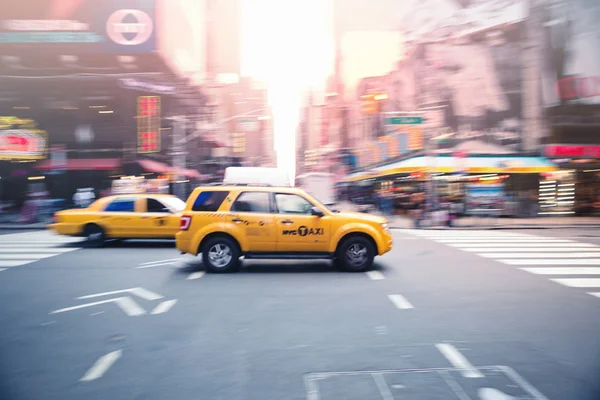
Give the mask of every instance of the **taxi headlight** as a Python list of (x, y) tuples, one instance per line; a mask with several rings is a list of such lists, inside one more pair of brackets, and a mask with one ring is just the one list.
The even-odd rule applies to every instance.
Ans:
[(382, 223), (381, 226), (384, 230), (389, 231), (389, 227), (387, 223)]

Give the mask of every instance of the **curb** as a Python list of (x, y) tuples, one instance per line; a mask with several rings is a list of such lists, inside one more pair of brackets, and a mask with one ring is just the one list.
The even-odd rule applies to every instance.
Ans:
[(23, 225), (0, 225), (0, 231), (3, 230), (47, 230), (46, 225), (41, 226)]

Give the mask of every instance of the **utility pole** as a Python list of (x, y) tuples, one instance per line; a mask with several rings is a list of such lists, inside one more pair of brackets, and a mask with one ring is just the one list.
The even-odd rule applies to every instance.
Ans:
[(174, 177), (174, 185), (173, 190), (175, 195), (181, 199), (185, 199), (186, 195), (185, 190), (185, 185), (179, 182), (183, 179), (180, 171), (186, 168), (186, 161), (185, 130), (186, 121), (182, 116), (171, 117), (173, 122), (172, 145), (172, 155), (173, 159), (172, 162), (176, 172)]
[(541, 60), (542, 50), (541, 36), (542, 28), (539, 10), (542, 4), (542, 0), (528, 0), (528, 15), (525, 20), (525, 39), (523, 42), (522, 54), (523, 60), (522, 75), (523, 117), (524, 125), (522, 133), (522, 150), (529, 152), (533, 152), (538, 150), (540, 142), (545, 133), (543, 115), (543, 105), (541, 99), (541, 74), (542, 64)]

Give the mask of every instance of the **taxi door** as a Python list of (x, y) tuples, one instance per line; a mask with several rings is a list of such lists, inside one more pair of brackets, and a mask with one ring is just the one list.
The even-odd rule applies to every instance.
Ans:
[(226, 222), (231, 223), (238, 233), (247, 239), (248, 252), (274, 252), (276, 248), (275, 217), (271, 210), (270, 199), (270, 193), (257, 191), (241, 192), (231, 206), (230, 212), (225, 215)]
[(175, 233), (179, 230), (179, 218), (164, 204), (158, 199), (149, 197), (142, 199), (141, 207), (143, 215), (141, 224), (142, 232), (140, 237), (147, 238), (174, 238)]
[(277, 252), (292, 252), (315, 253), (327, 252), (329, 247), (330, 231), (330, 221), (329, 217), (312, 215), (312, 210), (313, 204), (303, 197), (297, 194), (275, 193), (274, 200), (277, 211), (276, 217)]
[(110, 202), (101, 214), (100, 219), (101, 223), (107, 228), (107, 232), (111, 237), (118, 238), (136, 238), (141, 233), (140, 222), (141, 222), (140, 203), (140, 199), (135, 197), (127, 197), (125, 196), (116, 198)]

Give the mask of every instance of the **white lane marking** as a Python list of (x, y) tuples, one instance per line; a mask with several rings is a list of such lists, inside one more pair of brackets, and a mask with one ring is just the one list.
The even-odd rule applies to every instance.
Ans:
[(124, 297), (118, 298), (115, 302), (123, 312), (130, 316), (136, 316), (146, 314), (146, 311), (135, 302), (131, 297), (126, 296)]
[(474, 367), (453, 345), (446, 343), (436, 344), (437, 349), (441, 352), (452, 365), (461, 371), (462, 376), (466, 378), (483, 378), (484, 376), (481, 372)]
[(372, 270), (374, 271), (367, 271), (366, 274), (371, 280), (383, 280), (387, 278), (379, 271), (376, 271)]
[(24, 265), (33, 262), (37, 261), (35, 260), (13, 261), (12, 261), (0, 260), (0, 267), (14, 267)]
[(158, 267), (165, 266), (173, 265), (176, 263), (174, 262), (166, 262), (162, 263), (153, 264), (145, 265), (141, 265), (136, 267), (136, 269), (142, 269)]
[(179, 258), (176, 258), (172, 259), (168, 259), (153, 261), (141, 263), (139, 264), (140, 266), (147, 265), (158, 264), (170, 262), (178, 261), (181, 259)]
[(52, 257), (58, 255), (57, 253), (47, 253), (43, 254), (42, 253), (38, 254), (0, 254), (0, 259), (9, 260), (35, 260)]
[(511, 265), (600, 265), (600, 259), (579, 259), (575, 260), (567, 259), (534, 259), (532, 260), (528, 259), (501, 259), (496, 261)]
[(395, 398), (391, 392), (389, 387), (382, 373), (372, 373), (371, 375), (373, 378), (383, 399), (384, 400), (394, 400)]
[(90, 316), (100, 315), (101, 314), (105, 313), (105, 311), (98, 311), (100, 312), (91, 313)]
[(186, 280), (192, 280), (199, 279), (205, 276), (205, 272), (203, 271), (198, 271), (200, 272), (195, 272), (191, 273), (187, 276)]
[(547, 268), (541, 267), (534, 267), (530, 268), (520, 268), (521, 270), (535, 274), (542, 275), (600, 275), (600, 267), (551, 267)]
[(585, 251), (593, 249), (586, 247), (579, 249), (558, 247), (546, 248), (533, 247), (533, 248), (524, 247), (520, 248), (514, 247), (500, 247), (498, 248), (490, 247), (474, 248), (468, 247), (470, 248), (460, 248), (460, 250), (470, 252), (534, 252), (550, 252), (554, 253), (559, 252), (573, 252), (579, 250)]
[(110, 303), (116, 303), (118, 307), (128, 315), (133, 316), (142, 315), (146, 313), (144, 309), (143, 309), (129, 297), (120, 297), (120, 298), (104, 300), (96, 302), (83, 304), (81, 305), (69, 307), (52, 311), (50, 314), (54, 314), (66, 312), (98, 305)]
[(525, 243), (519, 242), (521, 243), (471, 243), (451, 244), (447, 244), (448, 246), (460, 248), (477, 248), (496, 247), (494, 246), (503, 247), (517, 247), (524, 248), (534, 247), (538, 248), (557, 247), (570, 247), (576, 250), (579, 248), (587, 248), (594, 247), (594, 248), (599, 247), (595, 244), (583, 243), (562, 243), (558, 244), (550, 243)]
[(403, 296), (398, 294), (395, 294), (391, 295), (387, 295), (387, 296), (392, 303), (399, 309), (410, 309), (414, 308), (410, 302)]
[(588, 292), (587, 294), (600, 298), (600, 292)]
[(142, 288), (138, 286), (137, 288), (133, 288), (100, 293), (78, 297), (78, 299), (87, 299), (99, 297), (116, 294), (127, 293), (133, 293), (142, 298), (149, 301), (156, 300), (163, 298), (163, 296)]
[(168, 312), (177, 302), (177, 298), (172, 300), (167, 300), (160, 303), (151, 311), (151, 314), (159, 314)]
[(594, 252), (580, 253), (574, 252), (569, 254), (561, 253), (554, 253), (550, 252), (536, 253), (478, 253), (478, 255), (483, 257), (490, 258), (535, 258), (558, 259), (589, 258), (600, 257), (600, 252)]
[(583, 288), (587, 288), (600, 287), (600, 278), (557, 278), (553, 279), (549, 279), (557, 283), (570, 287)]
[(122, 355), (122, 350), (118, 350), (107, 354), (99, 358), (80, 380), (80, 381), (85, 382), (94, 380), (99, 378), (103, 376), (110, 368)]
[(5, 268), (0, 268), (0, 272), (4, 271), (7, 269)]

